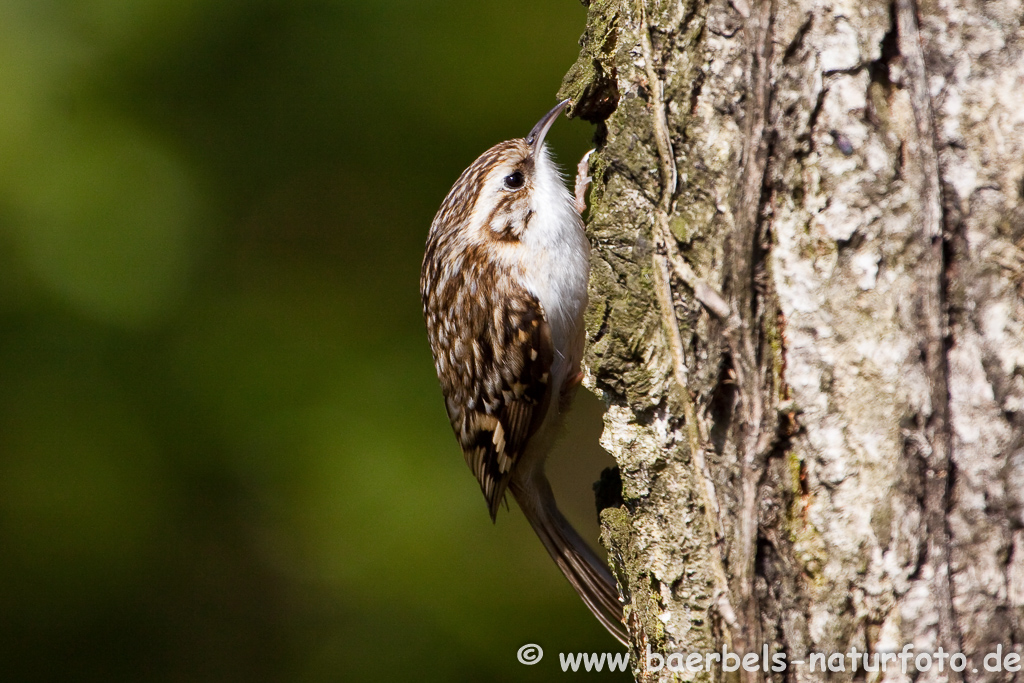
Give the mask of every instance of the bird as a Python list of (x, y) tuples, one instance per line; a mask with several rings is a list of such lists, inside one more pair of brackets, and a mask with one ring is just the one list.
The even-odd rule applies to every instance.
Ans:
[[(583, 316), (587, 306), (590, 247), (581, 214), (584, 209), (579, 178), (575, 197), (569, 193), (544, 141), (551, 126), (571, 101), (565, 99), (543, 116), (526, 137), (500, 142), (483, 153), (462, 173), (441, 204), (431, 224), (421, 270), (420, 289), (429, 342), (451, 425), (468, 465), (478, 481), (493, 523), (509, 492), (550, 555), (594, 615), (616, 639), (628, 645), (619, 591), (612, 573), (560, 512), (543, 467), (583, 374), (581, 368), (585, 337)], [(579, 166), (585, 172), (586, 156)]]

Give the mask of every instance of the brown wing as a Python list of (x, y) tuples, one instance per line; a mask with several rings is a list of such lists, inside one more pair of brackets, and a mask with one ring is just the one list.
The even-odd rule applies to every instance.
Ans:
[[(511, 342), (504, 350), (505, 362), (493, 365), (494, 376), (477, 385), (474, 409), (464, 410), (457, 420), (449, 401), (449, 415), (468, 464), (480, 483), (493, 520), (502, 501), (513, 469), (523, 452), (529, 439), (538, 429), (546, 413), (550, 397), (550, 369), (553, 353), (549, 327), (538, 304), (534, 301), (535, 306), (525, 311), (509, 311), (504, 323), (506, 340)], [(483, 355), (487, 357), (486, 342), (480, 344)]]
[[(429, 335), (450, 421), (468, 464), (479, 482), (493, 520), (503, 499), (511, 474), (529, 439), (540, 426), (550, 401), (550, 368), (554, 356), (549, 326), (537, 299), (517, 286), (511, 291), (507, 281), (498, 286), (467, 287), (461, 274), (448, 279), (439, 290), (427, 289), (424, 302)], [(471, 279), (495, 275), (472, 269), (465, 275)]]

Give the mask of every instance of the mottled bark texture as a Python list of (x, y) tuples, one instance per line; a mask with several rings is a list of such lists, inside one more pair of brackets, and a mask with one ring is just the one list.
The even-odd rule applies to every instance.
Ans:
[(721, 675), (645, 671), (646, 646), (657, 652), (721, 650), (785, 652), (790, 663), (813, 652), (886, 651), (913, 644), (916, 652), (964, 652), (972, 663), (965, 671), (855, 672), (811, 673), (808, 666), (724, 675), (726, 680), (1024, 681), (1024, 674), (985, 671), (981, 658), (1001, 644), (1004, 656), (1024, 642), (1024, 9), (1020, 0), (591, 0), (580, 58), (566, 77), (561, 94), (574, 100), (572, 113), (599, 124), (588, 230), (594, 247), (586, 381), (609, 402), (603, 442), (622, 468), (624, 506), (603, 511), (604, 536), (625, 594), (639, 680), (707, 680)]

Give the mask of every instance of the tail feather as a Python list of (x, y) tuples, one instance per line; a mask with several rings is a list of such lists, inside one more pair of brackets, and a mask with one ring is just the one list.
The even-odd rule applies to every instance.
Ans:
[(628, 646), (630, 642), (623, 621), (623, 610), (615, 580), (607, 567), (583, 540), (558, 509), (546, 477), (533, 477), (533, 486), (525, 487), (514, 476), (509, 488), (530, 524), (559, 568), (594, 615), (617, 640)]

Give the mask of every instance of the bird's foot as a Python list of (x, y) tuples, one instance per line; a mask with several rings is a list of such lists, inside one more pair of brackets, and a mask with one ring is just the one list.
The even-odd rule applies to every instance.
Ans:
[(584, 378), (584, 372), (581, 370), (572, 375), (568, 376), (564, 382), (560, 394), (560, 402), (559, 407), (562, 412), (567, 411), (578, 388), (581, 385)]
[(589, 159), (595, 150), (591, 149), (582, 158), (577, 166), (577, 173), (575, 181), (575, 206), (578, 213), (582, 214), (587, 207), (585, 194), (593, 178), (589, 174)]

